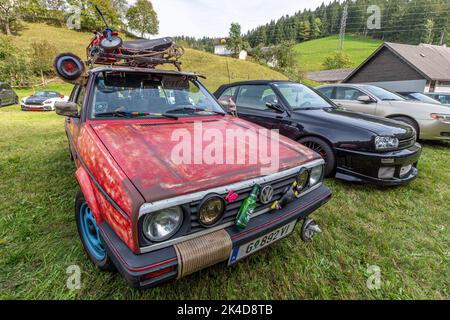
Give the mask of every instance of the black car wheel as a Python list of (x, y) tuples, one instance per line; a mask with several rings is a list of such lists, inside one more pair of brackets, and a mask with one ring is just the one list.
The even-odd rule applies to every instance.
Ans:
[(405, 123), (411, 126), (415, 129), (417, 135), (417, 139), (419, 139), (420, 134), (420, 130), (418, 125), (416, 121), (410, 118), (406, 117), (395, 117), (391, 119), (394, 120)]
[(100, 269), (104, 271), (112, 271), (115, 269), (113, 264), (105, 249), (99, 228), (93, 214), (86, 201), (82, 192), (80, 191), (76, 197), (75, 206), (75, 216), (77, 227), (77, 229), (85, 251), (93, 263)]
[(299, 144), (300, 143), (318, 153), (325, 161), (325, 177), (330, 177), (334, 174), (336, 163), (335, 155), (332, 149), (327, 142), (319, 138), (313, 137), (307, 137), (299, 140)]

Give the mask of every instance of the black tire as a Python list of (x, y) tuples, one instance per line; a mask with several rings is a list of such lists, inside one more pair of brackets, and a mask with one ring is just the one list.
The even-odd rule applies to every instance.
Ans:
[(420, 136), (420, 129), (416, 121), (410, 118), (406, 117), (395, 117), (391, 119), (394, 120), (405, 123), (411, 126), (415, 129), (417, 137), (418, 140)]
[[(104, 254), (104, 258), (99, 259), (93, 254), (89, 248), (89, 244), (87, 243), (83, 234), (82, 228), (83, 228), (81, 220), (82, 218), (82, 214), (81, 212), (85, 205), (87, 205), (86, 201), (82, 192), (81, 191), (76, 195), (75, 208), (75, 217), (79, 236), (83, 245), (84, 250), (87, 254), (90, 259), (97, 267), (103, 271), (114, 271), (115, 268), (105, 249)], [(103, 242), (101, 236), (99, 236), (100, 242)]]
[(324, 158), (325, 162), (325, 177), (331, 177), (335, 175), (336, 161), (335, 156), (333, 150), (327, 142), (322, 139), (315, 137), (306, 137), (299, 140), (298, 142), (320, 154)]

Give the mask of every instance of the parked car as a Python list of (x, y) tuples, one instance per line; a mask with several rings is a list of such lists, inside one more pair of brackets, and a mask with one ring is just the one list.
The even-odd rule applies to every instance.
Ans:
[(424, 94), (439, 102), (446, 105), (450, 105), (450, 93), (426, 93)]
[(417, 137), (424, 140), (450, 140), (450, 110), (447, 106), (409, 101), (399, 95), (376, 86), (369, 85), (347, 84), (340, 84), (338, 85), (326, 85), (318, 87), (317, 90), (335, 102), (338, 106), (343, 107), (351, 111), (370, 114), (388, 118), (406, 123), (416, 129)]
[(63, 95), (58, 92), (54, 91), (41, 90), (37, 92), (31, 96), (26, 97), (21, 100), (21, 109), (24, 111), (55, 111), (55, 103), (61, 101), (68, 101), (68, 97)]
[(433, 104), (442, 105), (440, 102), (430, 97), (423, 93), (417, 92), (396, 92), (400, 95), (406, 99), (412, 101), (416, 101), (420, 102), (429, 103)]
[[(76, 199), (75, 216), (81, 241), (89, 257), (100, 269), (109, 270), (115, 266), (133, 287), (151, 287), (182, 277), (222, 261), (233, 265), (241, 259), (291, 234), (298, 220), (304, 222), (301, 235), (307, 241), (319, 230), (317, 224), (308, 217), (331, 198), (331, 191), (322, 183), (324, 161), (318, 154), (291, 140), (281, 136), (279, 144), (279, 168), (268, 175), (263, 174), (264, 164), (214, 164), (178, 163), (172, 156), (176, 143), (173, 138), (175, 132), (184, 137), (195, 135), (196, 126), (201, 125), (203, 129), (226, 135), (229, 130), (264, 129), (244, 120), (227, 115), (214, 98), (198, 80), (197, 74), (141, 68), (103, 66), (89, 70), (87, 85), (77, 84), (74, 88), (69, 102), (56, 102), (56, 113), (67, 117), (65, 128), (69, 143), (69, 149), (77, 167), (76, 176), (81, 190)], [(253, 154), (258, 154), (260, 147), (245, 140), (243, 146)], [(240, 219), (244, 216), (250, 218), (247, 225)], [(223, 147), (229, 146), (225, 140), (218, 143)], [(237, 144), (231, 151), (236, 152)]]
[(326, 162), (325, 176), (335, 176), (340, 179), (357, 182), (366, 182), (384, 185), (398, 185), (406, 183), (416, 178), (418, 173), (417, 165), (421, 152), (421, 146), (416, 143), (415, 132), (410, 126), (387, 119), (345, 111), (337, 108), (331, 101), (312, 88), (299, 83), (276, 81), (246, 81), (221, 86), (214, 94), (225, 107), (231, 102), (235, 103), (239, 117), (271, 129), (278, 129), (280, 133), (307, 146), (322, 155)]
[(16, 104), (18, 103), (18, 97), (17, 95), (11, 87), (11, 86), (5, 83), (1, 82), (0, 83), (0, 107), (5, 106)]

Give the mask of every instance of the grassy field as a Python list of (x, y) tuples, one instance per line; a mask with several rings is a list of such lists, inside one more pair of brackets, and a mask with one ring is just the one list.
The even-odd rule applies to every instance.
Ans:
[[(0, 299), (267, 299), (448, 299), (450, 295), (450, 253), (449, 232), (450, 210), (450, 172), (449, 167), (450, 143), (426, 143), (420, 165), (420, 178), (409, 185), (396, 188), (381, 188), (365, 185), (353, 185), (331, 180), (325, 181), (333, 190), (334, 197), (331, 202), (314, 214), (324, 232), (309, 244), (303, 243), (297, 233), (231, 268), (221, 264), (160, 288), (144, 291), (134, 290), (128, 287), (120, 275), (99, 272), (88, 260), (79, 241), (74, 220), (74, 197), (78, 189), (74, 176), (74, 168), (69, 159), (63, 125), (64, 119), (52, 113), (22, 113), (17, 105), (0, 109)], [(82, 285), (80, 290), (69, 290), (66, 286), (67, 277), (66, 270), (70, 265), (78, 265), (82, 271)], [(369, 290), (365, 284), (370, 275), (369, 266), (378, 266), (381, 271), (381, 289)], [(57, 85), (65, 94), (69, 87)], [(20, 91), (21, 96), (30, 91)]]
[[(182, 59), (183, 69), (186, 71), (197, 72), (207, 77), (203, 82), (210, 90), (214, 91), (221, 85), (226, 83), (238, 81), (259, 79), (282, 80), (288, 79), (284, 75), (269, 68), (252, 62), (223, 57), (196, 50), (187, 49)], [(39, 41), (46, 39), (51, 41), (57, 48), (59, 52), (73, 52), (85, 60), (86, 54), (85, 49), (92, 36), (92, 33), (79, 32), (48, 25), (44, 23), (27, 23), (23, 22), (24, 28), (18, 36), (11, 37), (11, 39), (16, 46), (23, 50), (28, 50), (33, 43)]]
[[(322, 70), (326, 69), (323, 65), (325, 58), (333, 54), (337, 49), (339, 36), (331, 36), (324, 38), (305, 42), (298, 44), (294, 47), (294, 51), (297, 57), (297, 63), (302, 71), (307, 72)], [(362, 38), (349, 35), (345, 37), (344, 50), (350, 57), (352, 62), (352, 67), (357, 67), (371, 55), (382, 43), (381, 41), (368, 38)]]

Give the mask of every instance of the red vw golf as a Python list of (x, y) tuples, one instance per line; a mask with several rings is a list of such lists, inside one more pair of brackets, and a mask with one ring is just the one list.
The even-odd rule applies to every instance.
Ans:
[[(152, 287), (182, 277), (225, 260), (231, 265), (292, 233), (298, 221), (303, 221), (301, 237), (308, 242), (320, 228), (308, 216), (331, 198), (330, 190), (322, 184), (324, 162), (318, 154), (286, 138), (273, 135), (266, 129), (227, 114), (199, 81), (196, 74), (191, 73), (124, 66), (103, 66), (90, 69), (85, 76), (74, 88), (69, 101), (56, 103), (56, 112), (67, 117), (65, 126), (71, 156), (77, 168), (75, 175), (81, 190), (76, 198), (75, 212), (79, 235), (89, 258), (102, 270), (118, 269), (133, 287)], [(275, 159), (276, 165), (269, 168), (269, 162), (261, 160), (264, 140), (269, 146), (271, 159)], [(265, 137), (255, 144), (251, 132), (262, 132), (257, 137)]]

